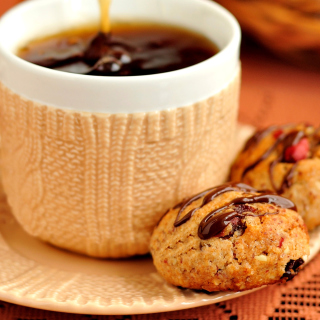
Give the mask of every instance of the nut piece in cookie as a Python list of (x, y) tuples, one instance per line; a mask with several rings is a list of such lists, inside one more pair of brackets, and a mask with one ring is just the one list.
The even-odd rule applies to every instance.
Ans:
[(260, 192), (242, 183), (230, 183), (207, 190), (189, 199), (167, 212), (155, 229), (151, 238), (150, 248), (154, 263), (158, 271), (169, 283), (186, 288), (213, 291), (233, 291), (246, 290), (269, 284), (290, 280), (296, 275), (309, 253), (309, 238), (306, 227), (302, 219), (295, 210), (295, 205), (289, 200), (269, 192)]
[(309, 230), (313, 229), (320, 224), (320, 130), (308, 125), (298, 125), (274, 126), (257, 132), (247, 143), (245, 147), (238, 156), (232, 167), (230, 176), (232, 181), (241, 181), (252, 186), (257, 189), (266, 189), (271, 190), (293, 201), (296, 205), (299, 213), (303, 218)]

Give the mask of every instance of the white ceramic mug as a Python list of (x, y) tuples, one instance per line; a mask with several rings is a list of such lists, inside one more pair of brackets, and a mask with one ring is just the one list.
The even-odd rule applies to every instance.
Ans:
[(148, 241), (153, 228), (165, 210), (182, 199), (224, 180), (230, 164), (237, 119), (240, 67), (239, 62), (240, 28), (231, 14), (215, 3), (207, 0), (114, 0), (111, 9), (111, 20), (139, 20), (173, 24), (199, 32), (213, 41), (220, 50), (215, 56), (199, 64), (172, 72), (144, 76), (122, 77), (99, 77), (66, 73), (41, 67), (25, 61), (14, 55), (18, 48), (31, 40), (85, 24), (97, 23), (99, 16), (98, 6), (93, 0), (31, 0), (18, 5), (3, 16), (0, 21), (0, 124), (3, 185), (13, 212), (18, 221), (30, 234), (62, 248), (98, 257), (124, 257), (148, 252)]

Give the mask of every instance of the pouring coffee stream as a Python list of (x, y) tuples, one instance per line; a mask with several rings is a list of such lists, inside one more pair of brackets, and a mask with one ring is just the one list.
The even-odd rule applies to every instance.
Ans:
[(99, 71), (104, 72), (106, 68), (113, 72), (119, 71), (123, 63), (131, 61), (130, 57), (128, 53), (124, 51), (120, 53), (118, 52), (119, 59), (116, 58), (116, 52), (110, 48), (110, 43), (111, 31), (110, 12), (111, 0), (99, 0), (100, 10), (100, 29), (98, 33), (92, 41), (85, 53), (85, 55), (88, 59), (92, 58), (96, 61), (92, 67), (88, 69), (87, 74), (95, 70)]
[(99, 0), (100, 10), (101, 21), (100, 26), (100, 32), (104, 34), (109, 34), (111, 30), (110, 15), (110, 10), (111, 0)]
[[(118, 52), (119, 59), (116, 58), (116, 53), (110, 46), (111, 31), (110, 12), (111, 0), (99, 0), (100, 12), (100, 30), (91, 42), (84, 54), (85, 58), (89, 60), (94, 62), (92, 67), (82, 73), (88, 74), (95, 70), (102, 72), (107, 71), (108, 68), (111, 72), (115, 72), (119, 71), (124, 61), (125, 62), (129, 62), (131, 61), (130, 57), (128, 53), (123, 51), (122, 53)], [(124, 56), (127, 58), (122, 58)]]

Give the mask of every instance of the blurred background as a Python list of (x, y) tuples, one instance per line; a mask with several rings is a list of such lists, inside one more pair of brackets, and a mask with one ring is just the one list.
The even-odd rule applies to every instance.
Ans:
[(21, 1), (17, 0), (1, 0), (0, 3), (0, 15), (1, 15), (11, 7), (20, 2), (22, 1), (20, 0)]
[(320, 0), (251, 0), (247, 1), (239, 0), (218, 0), (218, 2), (234, 14), (240, 23), (242, 28), (245, 32), (272, 52), (286, 60), (302, 66), (320, 70)]
[[(239, 120), (257, 127), (263, 127), (273, 124), (293, 122), (306, 122), (316, 125), (320, 125), (320, 0), (218, 0), (216, 1), (233, 13), (240, 23), (243, 33), (243, 38), (241, 50), (242, 72), (242, 82), (240, 102)], [(0, 15), (20, 1), (18, 0), (0, 0)]]

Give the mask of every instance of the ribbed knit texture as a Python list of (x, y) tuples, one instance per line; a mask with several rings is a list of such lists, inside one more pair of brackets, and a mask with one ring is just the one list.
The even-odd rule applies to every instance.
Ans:
[(14, 215), (27, 232), (59, 247), (97, 257), (121, 257), (147, 253), (149, 238), (154, 226), (167, 209), (184, 198), (223, 181), (226, 177), (231, 158), (237, 118), (239, 86), (239, 73), (226, 88), (211, 98), (193, 105), (157, 112), (126, 114), (103, 114), (78, 112), (41, 105), (25, 99), (14, 93), (1, 83), (0, 88), (0, 120), (2, 171), (4, 188)]

